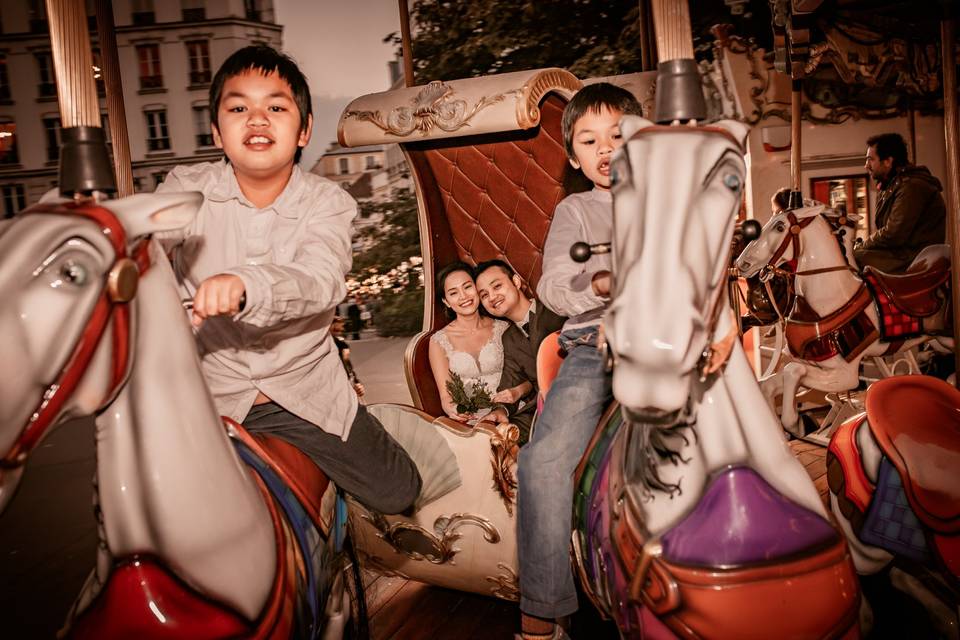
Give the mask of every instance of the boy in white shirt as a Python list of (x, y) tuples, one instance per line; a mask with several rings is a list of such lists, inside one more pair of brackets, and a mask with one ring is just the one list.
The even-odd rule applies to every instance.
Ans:
[(214, 141), (225, 153), (226, 161), (179, 166), (171, 171), (158, 191), (198, 190), (205, 200), (195, 220), (176, 241), (164, 239), (183, 290), (193, 298), (192, 320), (196, 330), (204, 373), (220, 413), (240, 422), (248, 431), (282, 438), (300, 448), (340, 487), (377, 512), (398, 513), (410, 507), (419, 493), (421, 478), (410, 458), (357, 400), (328, 331), (337, 305), (346, 295), (345, 275), (351, 267), (350, 229), (357, 205), (340, 187), (325, 178), (301, 171), (297, 162), (311, 135), (312, 120), (308, 82), (292, 60), (269, 47), (257, 44), (237, 51), (224, 62), (211, 84), (209, 103)]

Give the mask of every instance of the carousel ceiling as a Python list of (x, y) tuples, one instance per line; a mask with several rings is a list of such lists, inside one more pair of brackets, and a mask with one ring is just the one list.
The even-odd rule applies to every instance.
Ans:
[(861, 117), (889, 117), (913, 108), (922, 112), (942, 110), (940, 23), (944, 15), (956, 15), (957, 0), (892, 1), (888, 0), (722, 0), (691, 0), (694, 28), (705, 51), (710, 27), (723, 19), (733, 25), (733, 33), (753, 46), (764, 50), (776, 70), (788, 74), (801, 82), (806, 99), (836, 114), (856, 112)]

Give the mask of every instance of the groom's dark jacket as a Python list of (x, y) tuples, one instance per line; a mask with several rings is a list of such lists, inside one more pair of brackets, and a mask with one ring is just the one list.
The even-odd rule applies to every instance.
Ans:
[(554, 313), (538, 300), (531, 310), (529, 323), (526, 328), (527, 335), (512, 321), (502, 337), (504, 353), (504, 366), (499, 385), (498, 390), (504, 390), (528, 381), (532, 384), (532, 391), (522, 399), (523, 405), (518, 409), (520, 403), (504, 404), (511, 422), (517, 425), (524, 434), (528, 433), (534, 416), (538, 391), (536, 358), (539, 347), (544, 338), (552, 332), (560, 330), (566, 319)]

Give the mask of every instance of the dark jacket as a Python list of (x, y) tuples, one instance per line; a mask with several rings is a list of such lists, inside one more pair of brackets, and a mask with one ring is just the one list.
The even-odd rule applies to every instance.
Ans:
[(895, 174), (881, 190), (877, 201), (876, 230), (854, 253), (861, 268), (869, 265), (884, 271), (894, 272), (903, 271), (925, 246), (945, 243), (945, 229), (946, 211), (941, 184), (926, 167), (907, 165), (896, 170)]
[(504, 355), (504, 366), (499, 385), (498, 391), (514, 387), (528, 380), (534, 389), (523, 399), (524, 404), (521, 410), (517, 410), (519, 403), (505, 404), (510, 420), (520, 428), (523, 442), (525, 441), (536, 409), (536, 400), (538, 391), (536, 357), (540, 344), (547, 335), (561, 328), (566, 318), (559, 316), (549, 309), (542, 302), (538, 302), (527, 329), (528, 337), (512, 322), (502, 336)]

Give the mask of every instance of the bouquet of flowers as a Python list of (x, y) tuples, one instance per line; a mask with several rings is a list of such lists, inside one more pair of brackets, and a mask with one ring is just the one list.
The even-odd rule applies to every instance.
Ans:
[(481, 410), (492, 407), (491, 392), (483, 382), (468, 385), (457, 373), (451, 372), (450, 377), (446, 384), (446, 388), (456, 406), (457, 411), (463, 414), (474, 414)]

